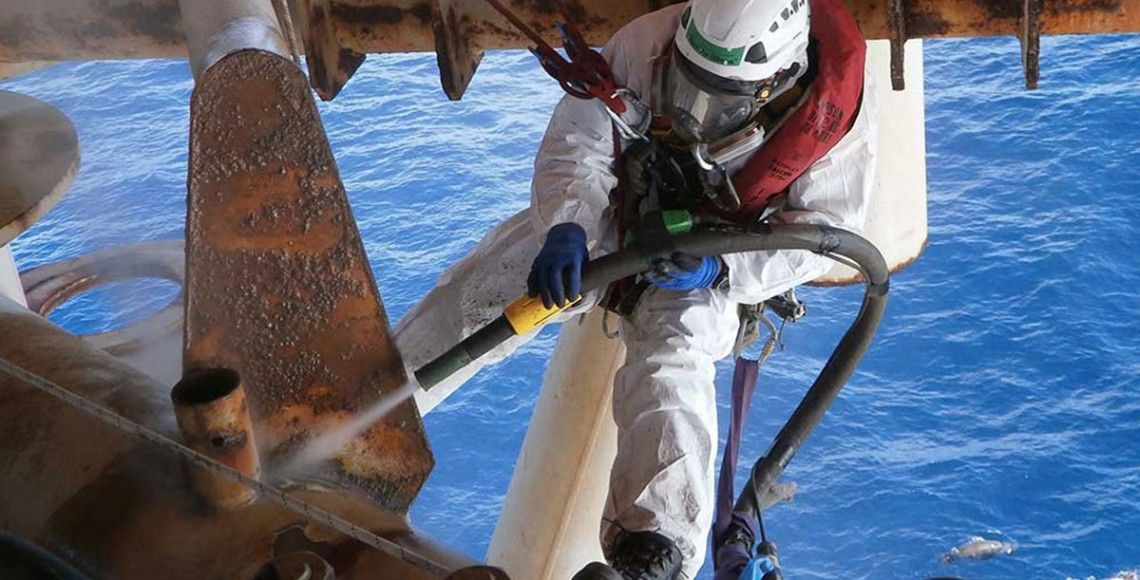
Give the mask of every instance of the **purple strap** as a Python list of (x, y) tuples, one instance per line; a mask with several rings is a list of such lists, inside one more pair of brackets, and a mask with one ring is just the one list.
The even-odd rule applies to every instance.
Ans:
[[(759, 367), (758, 361), (737, 357), (734, 371), (729, 429), (718, 480), (717, 504), (713, 530), (714, 549), (735, 518), (740, 519), (733, 511), (735, 499), (733, 478), (736, 472), (741, 437), (745, 420), (757, 382)], [(714, 552), (714, 562), (719, 570), (722, 564), (720, 554)], [(722, 563), (731, 566), (729, 562)]]
[[(749, 550), (739, 544), (733, 543), (719, 547), (714, 555), (715, 568), (714, 580), (740, 580), (741, 573), (752, 559)], [(737, 525), (749, 531), (753, 538), (758, 536), (758, 521), (754, 517), (733, 513), (731, 519)]]

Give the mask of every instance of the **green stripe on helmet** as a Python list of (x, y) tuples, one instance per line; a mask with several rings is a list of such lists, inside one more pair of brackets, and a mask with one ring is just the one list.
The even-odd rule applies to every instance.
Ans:
[(728, 66), (738, 66), (742, 63), (745, 46), (730, 49), (719, 46), (704, 38), (699, 31), (695, 23), (691, 23), (686, 32), (686, 38), (692, 47), (702, 56), (716, 63)]

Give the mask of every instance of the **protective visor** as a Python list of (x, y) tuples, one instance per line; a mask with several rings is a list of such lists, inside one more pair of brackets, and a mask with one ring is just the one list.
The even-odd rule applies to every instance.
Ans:
[(666, 70), (664, 104), (665, 112), (673, 117), (674, 129), (681, 138), (707, 143), (729, 134), (752, 120), (760, 106), (755, 95), (764, 82), (749, 82), (706, 77), (716, 77), (698, 69), (674, 48)]

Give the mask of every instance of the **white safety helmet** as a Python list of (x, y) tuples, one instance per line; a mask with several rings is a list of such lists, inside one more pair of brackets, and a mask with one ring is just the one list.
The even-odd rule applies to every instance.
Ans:
[(760, 106), (791, 86), (794, 80), (806, 72), (810, 25), (808, 0), (691, 0), (682, 14), (666, 79), (666, 105), (674, 111), (691, 115), (690, 121), (700, 123), (703, 140), (715, 139), (751, 120)]

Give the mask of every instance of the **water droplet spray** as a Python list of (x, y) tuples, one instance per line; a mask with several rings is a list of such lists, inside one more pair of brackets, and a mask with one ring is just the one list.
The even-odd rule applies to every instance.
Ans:
[(407, 382), (398, 388), (385, 394), (372, 406), (343, 424), (319, 436), (311, 441), (303, 448), (281, 469), (280, 474), (286, 477), (305, 474), (335, 455), (353, 439), (358, 436), (397, 407), (401, 403), (413, 396), (420, 386), (412, 377)]

